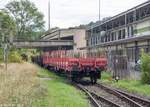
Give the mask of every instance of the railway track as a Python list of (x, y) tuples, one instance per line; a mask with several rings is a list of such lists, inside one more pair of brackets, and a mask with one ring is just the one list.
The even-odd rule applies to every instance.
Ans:
[(132, 102), (135, 102), (142, 107), (150, 107), (150, 100), (142, 98), (139, 97), (132, 94), (130, 94), (126, 92), (116, 89), (112, 89), (111, 87), (105, 86), (101, 84), (97, 84), (98, 87), (101, 87), (109, 91), (114, 91), (121, 94), (122, 95), (132, 100)]
[(118, 92), (122, 94), (135, 101), (142, 105), (144, 107), (150, 107), (150, 100), (141, 98), (137, 96), (124, 92), (125, 91), (115, 90)]
[(92, 91), (91, 91), (82, 85), (76, 84), (76, 86), (82, 90), (88, 95), (90, 100), (91, 100), (94, 107), (120, 107), (120, 106), (109, 100), (103, 97), (98, 95), (98, 94)]
[[(116, 89), (113, 89), (114, 90), (115, 90), (120, 93), (131, 99), (136, 102), (140, 104), (144, 107), (150, 107), (150, 100), (139, 97), (129, 93)], [(97, 84), (100, 86), (104, 87), (108, 89), (112, 89), (113, 88), (111, 88), (107, 86), (101, 85), (103, 84)]]
[(138, 101), (137, 101), (132, 98), (131, 98), (124, 94), (113, 89), (112, 88), (106, 87), (100, 84), (94, 85), (87, 85), (77, 84), (76, 86), (78, 87), (87, 93), (88, 93), (88, 95), (92, 101), (95, 107), (146, 107), (150, 107), (150, 106), (147, 106), (145, 103), (144, 105)]

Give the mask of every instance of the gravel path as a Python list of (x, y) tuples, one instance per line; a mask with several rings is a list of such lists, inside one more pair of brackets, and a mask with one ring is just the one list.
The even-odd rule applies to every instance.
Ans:
[(40, 80), (52, 80), (52, 78), (40, 78)]

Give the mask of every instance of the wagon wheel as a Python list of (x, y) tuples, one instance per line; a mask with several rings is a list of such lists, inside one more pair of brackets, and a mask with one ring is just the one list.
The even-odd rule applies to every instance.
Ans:
[(92, 84), (96, 84), (97, 82), (97, 73), (95, 72), (91, 72), (90, 75), (90, 79)]
[(81, 79), (78, 75), (76, 78), (76, 82), (79, 83)]

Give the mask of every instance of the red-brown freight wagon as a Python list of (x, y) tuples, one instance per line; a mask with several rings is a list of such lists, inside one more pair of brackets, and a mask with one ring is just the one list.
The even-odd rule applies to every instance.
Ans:
[(84, 77), (90, 77), (92, 82), (92, 83), (96, 83), (97, 80), (100, 76), (101, 71), (106, 69), (107, 64), (107, 60), (106, 57), (98, 56), (92, 57), (88, 55), (89, 54), (81, 51), (49, 51), (51, 52), (46, 52), (40, 57), (42, 57), (41, 59), (42, 65), (52, 68), (57, 72), (62, 73), (66, 73), (70, 78), (71, 76), (72, 81), (78, 81)]

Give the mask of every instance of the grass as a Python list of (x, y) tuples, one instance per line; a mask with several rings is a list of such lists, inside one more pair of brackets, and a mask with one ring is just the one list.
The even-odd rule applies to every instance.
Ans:
[(105, 72), (104, 73), (103, 71), (102, 76), (101, 82), (103, 82), (112, 86), (115, 87), (119, 88), (124, 89), (132, 93), (137, 93), (141, 95), (150, 96), (150, 85), (146, 84), (142, 84), (140, 80), (120, 80), (117, 82), (111, 79), (111, 73)]
[(0, 102), (1, 106), (3, 104), (15, 104), (15, 106), (20, 105), (24, 105), (26, 107), (30, 107), (34, 101), (34, 99), (38, 99), (39, 98), (34, 96), (38, 93), (40, 92), (37, 90), (42, 90), (42, 87), (40, 87), (39, 80), (36, 75), (37, 68), (35, 66), (28, 63), (24, 63), (20, 64), (14, 63), (16, 64), (10, 64), (8, 65), (8, 69), (6, 72), (2, 66), (0, 69)]
[(140, 82), (142, 81), (136, 80), (131, 80), (133, 81), (129, 80), (121, 80), (117, 83), (112, 84), (114, 85), (114, 86), (123, 88), (133, 93), (137, 93), (142, 94), (148, 96), (150, 96), (150, 85), (146, 85), (145, 83), (145, 85)]
[[(86, 97), (83, 93), (72, 86), (66, 83), (66, 80), (57, 76), (53, 73), (48, 72), (48, 71), (38, 67), (38, 66), (28, 63), (23, 63), (19, 64), (17, 63), (13, 63), (8, 65), (8, 69), (9, 70), (5, 71), (3, 66), (0, 66), (0, 106), (8, 106), (12, 105), (16, 107), (18, 106), (23, 107), (88, 107), (89, 105), (88, 101)], [(50, 80), (45, 80), (38, 78), (40, 77), (47, 77), (52, 79)]]
[(38, 73), (38, 76), (43, 77), (41, 78), (45, 77), (47, 78), (48, 77), (52, 79), (53, 80), (43, 80), (42, 82), (47, 88), (47, 97), (45, 97), (44, 102), (36, 103), (36, 105), (39, 104), (37, 105), (41, 104), (42, 105), (47, 104), (47, 106), (45, 107), (88, 107), (90, 106), (85, 95), (83, 93), (72, 86), (68, 84), (67, 84), (66, 80), (62, 78), (57, 76), (53, 73), (43, 69)]

